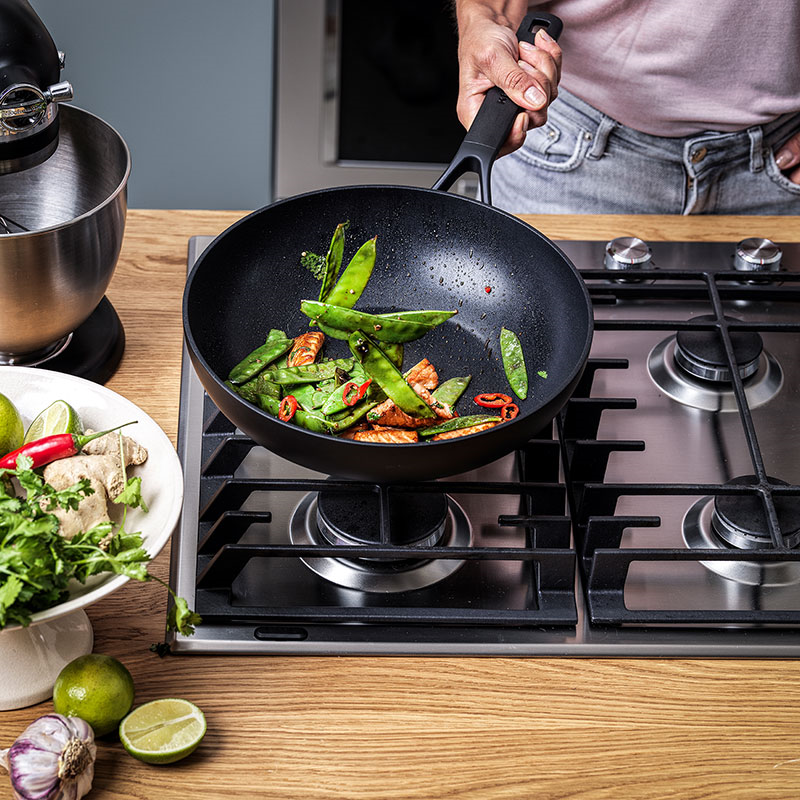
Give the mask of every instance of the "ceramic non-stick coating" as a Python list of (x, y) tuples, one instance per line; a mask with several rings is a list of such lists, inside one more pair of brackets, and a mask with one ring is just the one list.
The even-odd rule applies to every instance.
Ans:
[[(383, 484), (425, 480), (472, 470), (509, 452), (547, 425), (570, 396), (584, 368), (592, 338), (591, 302), (581, 277), (561, 251), (543, 235), (516, 217), (474, 200), (435, 190), (390, 186), (333, 188), (294, 197), (256, 211), (221, 234), (202, 255), (188, 277), (183, 306), (185, 337), (192, 362), (209, 396), (225, 415), (255, 441), (282, 456), (327, 474)], [(502, 364), (498, 337), (503, 326), (515, 331), (522, 341), (531, 387), (517, 418), (482, 433), (442, 442), (396, 445), (356, 442), (314, 433), (275, 418), (245, 401), (223, 384), (231, 367), (263, 341), (270, 328), (279, 328), (294, 336), (309, 330), (308, 320), (300, 311), (301, 299), (317, 299), (320, 284), (299, 263), (301, 251), (325, 252), (335, 226), (348, 220), (344, 264), (365, 240), (377, 235), (377, 266), (356, 308), (374, 313), (402, 309), (458, 309), (451, 320), (405, 348), (404, 369), (427, 356), (443, 379), (470, 374), (473, 380), (458, 406), (461, 415), (485, 411), (470, 401), (478, 392), (510, 392)], [(325, 356), (349, 355), (346, 342), (327, 339)]]

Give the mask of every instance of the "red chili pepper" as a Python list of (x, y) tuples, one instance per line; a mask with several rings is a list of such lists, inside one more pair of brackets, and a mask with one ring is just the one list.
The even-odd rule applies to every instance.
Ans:
[(512, 399), (510, 396), (500, 393), (485, 393), (477, 395), (474, 399), (474, 402), (482, 407), (491, 408), (499, 408), (510, 403)]
[(351, 381), (344, 384), (342, 388), (342, 399), (346, 406), (352, 406), (356, 404), (360, 398), (359, 397), (359, 385), (356, 383)]
[(78, 454), (88, 442), (135, 422), (131, 421), (107, 430), (94, 433), (90, 435), (68, 434), (56, 434), (44, 437), (30, 442), (0, 458), (0, 468), (14, 470), (17, 466), (17, 461), (20, 456), (26, 456), (32, 459), (34, 469), (48, 464), (54, 461)]
[(499, 415), (503, 421), (511, 420), (518, 416), (519, 412), (519, 407), (514, 403), (508, 403), (499, 408)]
[(292, 419), (298, 408), (298, 400), (292, 395), (286, 395), (281, 401), (279, 405), (279, 419), (283, 421), (288, 421)]
[(372, 382), (372, 378), (368, 378), (364, 383), (359, 386), (358, 391), (358, 400), (362, 400), (366, 393), (368, 388)]

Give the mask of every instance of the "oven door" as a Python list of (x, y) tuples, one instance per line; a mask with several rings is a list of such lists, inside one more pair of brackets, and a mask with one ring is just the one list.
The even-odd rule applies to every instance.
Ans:
[[(445, 0), (409, 0), (392, 4), (360, 0), (279, 0), (277, 26), (276, 124), (274, 153), (275, 199), (332, 186), (370, 184), (392, 184), (431, 187), (455, 153), (465, 133), (456, 116), (458, 77), (456, 26), (450, 4)], [(471, 175), (454, 186), (456, 192), (475, 196), (477, 187)]]

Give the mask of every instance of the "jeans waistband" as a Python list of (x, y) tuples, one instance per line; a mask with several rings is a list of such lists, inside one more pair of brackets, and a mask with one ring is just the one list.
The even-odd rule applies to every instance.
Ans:
[[(692, 163), (692, 154), (703, 148), (712, 152), (727, 163), (735, 159), (748, 159), (751, 171), (760, 171), (764, 165), (763, 149), (772, 149), (800, 129), (800, 112), (781, 116), (767, 123), (733, 132), (705, 131), (693, 135), (675, 138), (655, 136), (628, 127), (608, 116), (563, 88), (559, 88), (559, 96), (552, 110), (556, 114), (561, 113), (592, 131), (593, 142), (588, 154), (589, 158), (599, 158), (605, 150), (610, 136), (617, 136), (645, 150), (652, 150), (655, 156), (677, 161)], [(705, 164), (710, 165), (716, 159), (708, 159)]]

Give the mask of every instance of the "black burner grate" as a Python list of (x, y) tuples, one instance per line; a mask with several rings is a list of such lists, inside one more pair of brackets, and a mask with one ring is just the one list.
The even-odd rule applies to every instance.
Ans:
[[(756, 318), (744, 323), (726, 316), (724, 302), (780, 301), (796, 303), (800, 298), (799, 275), (795, 273), (753, 272), (754, 282), (743, 282), (740, 273), (679, 270), (631, 271), (631, 277), (646, 278), (650, 283), (612, 284), (603, 270), (583, 270), (594, 303), (611, 306), (628, 300), (657, 300), (663, 304), (689, 298), (706, 302), (712, 313), (693, 319), (650, 319), (620, 318), (596, 320), (596, 330), (714, 331), (720, 340), (721, 363), (728, 368), (741, 424), (753, 470), (752, 481), (721, 484), (673, 483), (604, 483), (609, 454), (620, 450), (645, 450), (645, 441), (602, 441), (572, 438), (586, 433), (587, 415), (572, 401), (560, 416), (558, 425), (562, 435), (576, 545), (592, 623), (611, 625), (640, 624), (753, 624), (800, 625), (800, 610), (752, 608), (631, 609), (626, 606), (625, 587), (631, 565), (637, 562), (739, 562), (768, 564), (800, 561), (800, 551), (787, 546), (785, 539), (796, 531), (782, 531), (775, 500), (800, 495), (800, 487), (768, 476), (743, 381), (736, 368), (737, 356), (733, 340), (742, 332), (800, 333), (800, 323)], [(624, 530), (634, 527), (658, 528), (662, 522), (658, 516), (627, 516), (616, 513), (620, 498), (635, 495), (716, 496), (746, 495), (762, 506), (770, 546), (753, 549), (622, 547)], [(594, 418), (606, 408), (633, 407), (634, 399), (597, 402), (590, 413)], [(617, 369), (626, 365), (622, 360), (599, 365)], [(586, 381), (593, 379), (596, 370), (589, 370)]]

